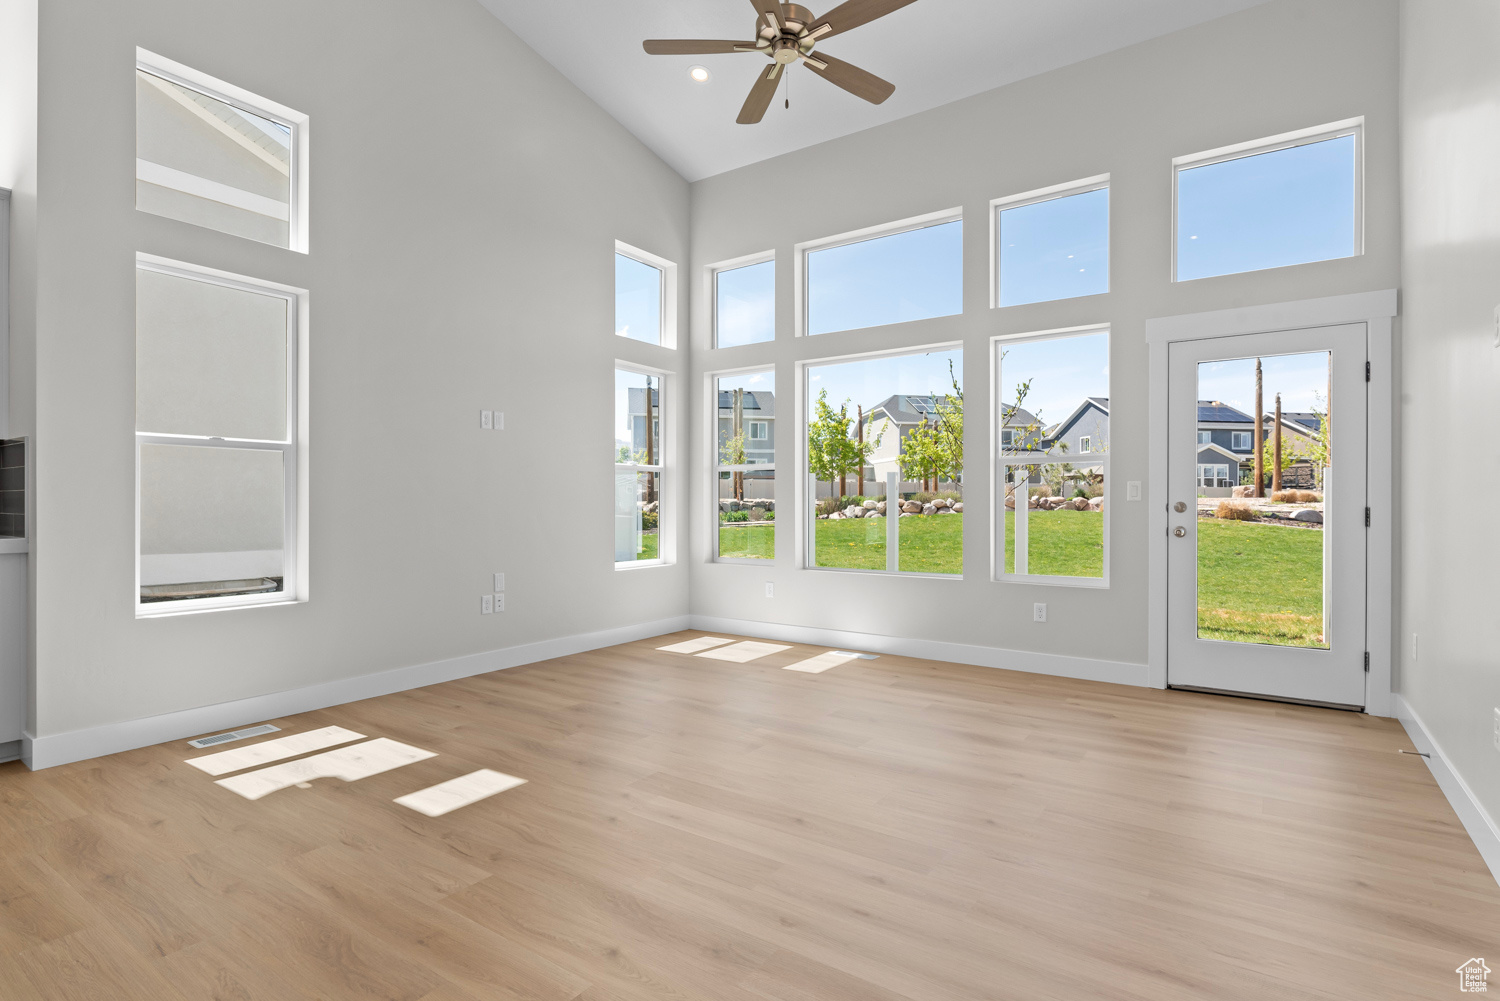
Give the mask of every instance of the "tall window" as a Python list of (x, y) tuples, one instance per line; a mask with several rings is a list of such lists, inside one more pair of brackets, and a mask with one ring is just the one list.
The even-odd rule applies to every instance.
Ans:
[(962, 312), (962, 220), (948, 216), (929, 222), (906, 224), (882, 235), (850, 237), (821, 242), (805, 249), (806, 330), (811, 335), (958, 314)]
[(297, 595), (298, 292), (244, 279), (210, 274), (185, 266), (142, 259), (137, 266), (137, 371), (138, 583), (141, 614), (177, 609), (190, 602), (209, 607), (286, 600)]
[(805, 430), (808, 460), (810, 567), (873, 571), (958, 575), (963, 573), (963, 402), (961, 348), (940, 347), (916, 353), (807, 366), (808, 420)]
[(775, 431), (777, 412), (774, 371), (768, 370), (719, 376), (714, 380), (716, 455), (717, 555), (722, 560), (766, 560), (774, 558), (776, 505), (775, 474)]
[(1175, 280), (1189, 280), (1353, 256), (1362, 253), (1361, 124), (1357, 121), (1175, 160)]
[(661, 562), (661, 492), (664, 463), (661, 448), (662, 379), (659, 375), (617, 368), (615, 372), (615, 490), (614, 513), (615, 562), (617, 566)]
[(1064, 186), (997, 200), (994, 204), (997, 272), (996, 306), (1008, 306), (1109, 292), (1109, 195), (1107, 175)]
[(775, 263), (773, 259), (714, 270), (715, 346), (723, 348), (775, 340)]
[(998, 396), (995, 418), (998, 432), (997, 497), (1001, 497), (997, 568), (1001, 579), (1032, 579), (1098, 585), (1107, 583), (1107, 520), (1105, 510), (1110, 452), (1109, 337), (1107, 329), (995, 340)]
[(306, 252), (305, 189), (306, 116), (139, 49), (136, 79), (136, 207), (143, 211), (282, 247)]

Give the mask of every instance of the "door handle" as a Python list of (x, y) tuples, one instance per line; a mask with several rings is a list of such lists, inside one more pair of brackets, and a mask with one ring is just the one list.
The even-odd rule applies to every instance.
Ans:
[(1184, 526), (1178, 526), (1173, 530), (1173, 535), (1178, 538), (1183, 538), (1187, 534)]

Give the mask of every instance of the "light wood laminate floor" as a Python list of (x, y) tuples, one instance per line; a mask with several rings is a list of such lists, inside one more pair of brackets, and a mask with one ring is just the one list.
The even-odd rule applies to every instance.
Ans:
[[(1334, 711), (1075, 681), (889, 656), (809, 675), (779, 669), (819, 651), (802, 645), (745, 665), (655, 651), (683, 633), (280, 720), (285, 733), (336, 725), (438, 751), (437, 757), (352, 783), (328, 779), (247, 802), (183, 762), (196, 753), (181, 741), (31, 774), (18, 764), (0, 766), (0, 999), (18, 1001), (266, 999), (866, 1001), (1450, 998), (1457, 993), (1455, 967), (1472, 956), (1500, 960), (1500, 891), (1419, 758), (1396, 722)], [(527, 784), (434, 820), (391, 802), (396, 797), (481, 767), (523, 777)]]

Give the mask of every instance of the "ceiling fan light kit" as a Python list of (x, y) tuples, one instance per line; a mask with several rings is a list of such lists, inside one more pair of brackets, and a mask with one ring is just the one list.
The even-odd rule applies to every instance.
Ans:
[[(871, 103), (880, 104), (894, 92), (894, 85), (868, 72), (825, 53), (814, 54), (814, 47), (820, 40), (874, 20), (910, 4), (916, 0), (847, 0), (820, 18), (801, 5), (780, 3), (775, 0), (751, 0), (757, 16), (754, 41), (687, 39), (646, 40), (642, 48), (652, 55), (721, 54), (756, 51), (770, 58), (772, 64), (758, 76), (736, 120), (741, 124), (755, 124), (762, 120), (785, 68), (801, 60), (814, 74)], [(689, 71), (694, 79), (703, 83), (709, 78), (706, 68), (695, 66)]]

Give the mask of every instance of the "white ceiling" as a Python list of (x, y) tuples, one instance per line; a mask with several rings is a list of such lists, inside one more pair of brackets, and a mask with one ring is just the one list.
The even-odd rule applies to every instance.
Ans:
[[(784, 110), (781, 92), (760, 124), (742, 127), (734, 119), (766, 57), (752, 53), (690, 56), (648, 56), (640, 45), (645, 38), (752, 39), (756, 12), (748, 0), (480, 0), (490, 11), (689, 181), (698, 179), (917, 113), (952, 101), (1253, 6), (1266, 0), (920, 0), (881, 19), (826, 40), (819, 48), (893, 82), (897, 90), (883, 105), (873, 106), (820, 79), (800, 64), (787, 74), (792, 108)], [(690, 80), (687, 70), (694, 64), (706, 66), (713, 77), (704, 85)], [(837, 0), (812, 4), (815, 14), (827, 13)]]

